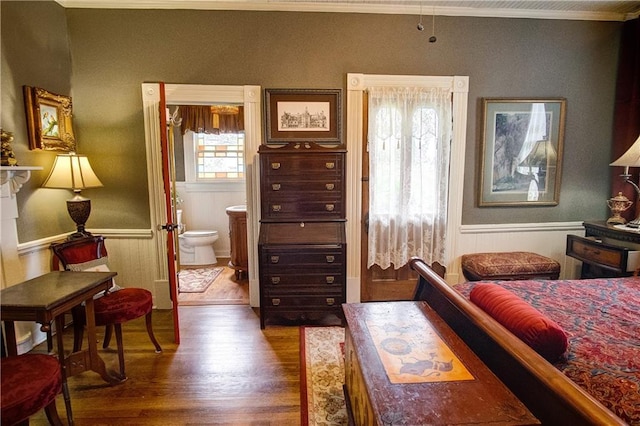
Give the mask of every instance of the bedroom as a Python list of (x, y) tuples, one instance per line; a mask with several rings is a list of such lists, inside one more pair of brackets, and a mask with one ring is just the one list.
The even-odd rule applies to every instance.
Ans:
[[(426, 43), (424, 34), (416, 30), (417, 15), (341, 14), (278, 12), (103, 9), (64, 8), (54, 2), (3, 2), (5, 24), (2, 126), (15, 134), (14, 150), (20, 163), (50, 169), (55, 153), (28, 151), (21, 85), (34, 85), (57, 93), (73, 95), (74, 123), (79, 152), (89, 156), (98, 175), (105, 175), (105, 187), (86, 191), (94, 206), (87, 228), (100, 230), (125, 250), (144, 251), (142, 258), (155, 262), (150, 199), (147, 179), (140, 84), (153, 81), (184, 84), (221, 85), (247, 84), (268, 87), (344, 88), (348, 72), (407, 75), (469, 75), (469, 87), (464, 169), (458, 228), (453, 259), (466, 252), (513, 249), (519, 247), (553, 257), (562, 264), (563, 276), (574, 277), (579, 266), (564, 256), (565, 234), (582, 232), (581, 221), (608, 218), (607, 199), (611, 197), (611, 147), (621, 21), (480, 18), (437, 16), (438, 43)], [(559, 205), (550, 207), (478, 208), (476, 199), (480, 101), (481, 97), (563, 97), (567, 99), (565, 148)], [(23, 187), (18, 200), (17, 241), (24, 277), (41, 272), (29, 269), (41, 261), (27, 260), (59, 235), (72, 229), (64, 208), (65, 191), (38, 190), (47, 174), (39, 172)], [(116, 258), (120, 273), (149, 283), (167, 278)], [(360, 275), (356, 262), (350, 261), (348, 276), (352, 287)], [(303, 46), (306, 34), (316, 39), (326, 39), (326, 45)], [(455, 260), (448, 267), (452, 282), (458, 281)], [(200, 46), (196, 51), (184, 47), (196, 41)], [(364, 36), (370, 28), (376, 28), (376, 37)], [(492, 247), (487, 247), (485, 235), (493, 235)], [(353, 223), (360, 221), (356, 215), (346, 218)], [(43, 45), (40, 36), (46, 34), (47, 44)], [(193, 22), (186, 28), (180, 23)]]
[[(469, 75), (469, 88), (464, 163), (454, 163), (463, 170), (458, 197), (455, 250), (447, 267), (450, 282), (458, 282), (457, 259), (461, 253), (523, 249), (549, 256), (561, 262), (563, 277), (576, 277), (580, 265), (564, 255), (566, 233), (582, 233), (582, 220), (608, 218), (607, 199), (611, 197), (611, 152), (621, 20), (516, 19), (439, 16), (436, 21), (437, 43), (427, 43), (423, 32), (415, 30), (419, 16), (411, 14), (343, 14), (210, 10), (153, 10), (65, 8), (53, 1), (37, 2), (3, 2), (2, 128), (15, 133), (14, 150), (20, 164), (50, 169), (55, 153), (28, 150), (21, 85), (30, 85), (73, 96), (74, 123), (79, 152), (88, 155), (105, 187), (84, 191), (92, 200), (92, 212), (87, 227), (108, 236), (113, 266), (125, 280), (143, 282), (153, 292), (158, 308), (170, 308), (163, 264), (162, 245), (154, 235), (154, 198), (150, 198), (140, 84), (152, 81), (185, 84), (218, 85), (257, 85), (261, 87), (344, 88), (347, 72), (407, 75)], [(550, 207), (478, 208), (476, 198), (480, 103), (482, 97), (565, 97), (568, 102), (560, 204)], [(10, 284), (48, 271), (48, 244), (74, 228), (65, 210), (66, 191), (39, 189), (47, 174), (35, 171), (18, 196), (17, 241), (3, 240), (3, 260)], [(359, 274), (358, 261), (348, 260), (348, 299), (358, 300)], [(305, 35), (328, 42), (306, 46)], [(355, 212), (346, 217), (352, 227), (361, 221)], [(253, 290), (252, 307), (257, 305), (257, 292)], [(250, 286), (257, 289), (257, 278), (252, 276)], [(199, 49), (184, 48), (197, 41)], [(367, 32), (376, 27), (375, 39)]]
[[(106, 187), (85, 192), (94, 205), (88, 228), (109, 236), (116, 268), (123, 278), (145, 282), (160, 302), (164, 300), (162, 276), (155, 276), (156, 250), (152, 229), (141, 104), (141, 83), (151, 81), (213, 85), (259, 85), (263, 88), (284, 87), (321, 88), (344, 88), (347, 72), (407, 75), (468, 75), (470, 79), (464, 173), (458, 253), (484, 250), (489, 238), (499, 251), (520, 247), (559, 259), (566, 277), (576, 276), (579, 265), (563, 255), (566, 233), (581, 233), (583, 219), (605, 219), (609, 213), (605, 201), (611, 197), (611, 154), (615, 91), (621, 21), (486, 18), (437, 15), (436, 22), (437, 43), (430, 44), (416, 29), (419, 14), (339, 14), (254, 11), (67, 9), (54, 2), (2, 2), (3, 38), (2, 127), (15, 133), (14, 151), (21, 164), (50, 168), (54, 153), (28, 151), (21, 86), (26, 84), (73, 96), (75, 129), (81, 153), (87, 154)], [(536, 208), (478, 208), (476, 202), (479, 99), (483, 97), (534, 97), (566, 97), (568, 106), (562, 186), (559, 206)], [(69, 194), (39, 189), (47, 173), (35, 173), (18, 195), (19, 216), (16, 255), (12, 263), (2, 264), (8, 284), (48, 271), (48, 243), (73, 229), (63, 204)], [(352, 261), (347, 277), (357, 283), (359, 270)]]

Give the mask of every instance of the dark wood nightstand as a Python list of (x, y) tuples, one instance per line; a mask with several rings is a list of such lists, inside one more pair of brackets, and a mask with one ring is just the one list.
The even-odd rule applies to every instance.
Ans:
[(603, 221), (583, 222), (585, 229), (585, 237), (571, 235), (567, 236), (566, 254), (583, 262), (581, 272), (581, 279), (591, 278), (612, 277), (631, 276), (640, 265), (640, 232), (631, 229), (627, 230), (620, 226), (612, 226)]

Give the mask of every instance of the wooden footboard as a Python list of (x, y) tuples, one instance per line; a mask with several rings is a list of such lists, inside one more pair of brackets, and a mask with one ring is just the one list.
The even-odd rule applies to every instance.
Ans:
[(410, 262), (411, 266), (419, 275), (414, 300), (425, 300), (485, 363), (529, 409), (543, 424), (618, 425), (625, 425), (623, 421), (575, 384), (562, 373), (492, 318), (453, 289), (421, 259), (413, 258)]

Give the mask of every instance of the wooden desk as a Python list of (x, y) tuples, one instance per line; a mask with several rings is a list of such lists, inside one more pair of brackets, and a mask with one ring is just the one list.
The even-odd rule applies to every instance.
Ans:
[[(56, 321), (58, 356), (62, 367), (63, 381), (63, 391), (69, 424), (73, 425), (73, 419), (67, 382), (67, 377), (89, 370), (96, 372), (108, 383), (113, 384), (123, 381), (109, 374), (97, 350), (93, 296), (111, 287), (115, 272), (65, 272), (58, 270), (7, 288), (0, 291), (0, 319), (5, 322), (8, 355), (17, 355), (17, 348), (14, 321), (33, 321), (41, 324), (41, 331), (49, 331), (52, 321)], [(64, 313), (85, 301), (88, 348), (65, 356), (63, 341)]]
[(345, 394), (356, 424), (376, 425), (399, 424), (413, 425), (424, 424), (482, 424), (529, 425), (540, 423), (529, 411), (425, 302), (382, 302), (382, 303), (343, 304), (347, 325), (345, 345)]

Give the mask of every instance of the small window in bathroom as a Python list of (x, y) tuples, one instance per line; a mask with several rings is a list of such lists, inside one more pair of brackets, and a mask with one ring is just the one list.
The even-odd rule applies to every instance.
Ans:
[(214, 134), (194, 133), (195, 151), (196, 180), (213, 180), (244, 179), (245, 175), (244, 154), (244, 132), (238, 133), (228, 133)]

